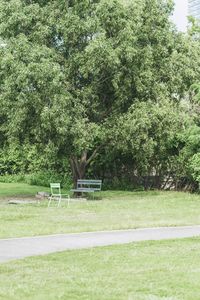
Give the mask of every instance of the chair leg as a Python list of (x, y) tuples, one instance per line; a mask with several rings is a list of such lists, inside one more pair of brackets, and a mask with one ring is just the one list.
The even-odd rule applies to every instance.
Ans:
[(51, 203), (52, 197), (49, 198), (48, 207), (49, 207)]
[(60, 196), (58, 203), (58, 207), (60, 207), (61, 203), (61, 198)]

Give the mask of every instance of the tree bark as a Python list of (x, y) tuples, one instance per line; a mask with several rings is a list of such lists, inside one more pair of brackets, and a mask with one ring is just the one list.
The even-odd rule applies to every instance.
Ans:
[(96, 148), (90, 156), (89, 158), (86, 150), (83, 151), (79, 160), (77, 156), (71, 156), (70, 161), (71, 168), (73, 176), (73, 184), (75, 189), (76, 187), (78, 178), (79, 179), (83, 179), (85, 178), (86, 170), (89, 165), (94, 158), (96, 157), (97, 153), (100, 148), (100, 146)]
[(86, 165), (82, 160), (82, 158), (79, 162), (77, 158), (78, 157), (71, 157), (70, 160), (71, 170), (72, 168), (73, 182), (74, 188), (76, 188), (78, 178), (79, 179), (84, 179), (86, 170)]

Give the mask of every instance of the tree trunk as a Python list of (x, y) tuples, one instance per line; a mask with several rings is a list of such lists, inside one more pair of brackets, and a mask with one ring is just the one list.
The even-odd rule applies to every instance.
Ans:
[(73, 182), (74, 188), (76, 188), (78, 178), (79, 179), (84, 179), (86, 170), (86, 160), (85, 162), (84, 157), (83, 154), (80, 161), (78, 161), (77, 157), (71, 157), (70, 160), (71, 170), (72, 168)]
[(71, 168), (73, 176), (73, 180), (74, 188), (76, 188), (78, 178), (79, 179), (83, 179), (85, 178), (86, 170), (87, 167), (96, 156), (98, 151), (99, 150), (101, 146), (98, 146), (93, 152), (88, 159), (88, 154), (86, 150), (85, 150), (82, 152), (81, 157), (79, 160), (77, 156), (71, 156), (70, 161)]

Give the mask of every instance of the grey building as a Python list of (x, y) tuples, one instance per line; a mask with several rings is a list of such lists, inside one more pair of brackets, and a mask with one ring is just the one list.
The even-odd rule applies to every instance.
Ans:
[(188, 12), (189, 16), (194, 16), (192, 17), (199, 18), (200, 20), (200, 0), (188, 0)]

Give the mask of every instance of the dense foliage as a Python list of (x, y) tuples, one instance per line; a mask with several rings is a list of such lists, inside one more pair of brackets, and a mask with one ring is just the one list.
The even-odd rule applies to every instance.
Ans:
[(123, 176), (127, 182), (133, 177), (158, 176), (160, 181), (156, 186), (161, 187), (164, 178), (173, 176), (176, 181), (184, 177), (198, 179), (200, 174), (196, 175), (194, 165), (198, 160), (199, 144), (195, 147), (196, 140), (191, 141), (191, 131), (198, 136), (198, 103), (194, 103), (200, 71), (199, 42), (192, 32), (188, 35), (177, 32), (169, 18), (174, 7), (171, 0), (143, 0), (131, 1), (109, 0), (46, 0), (42, 1), (14, 0), (0, 0), (0, 36), (4, 43), (0, 50), (0, 119), (1, 173), (34, 173), (42, 170), (46, 172), (67, 173), (71, 170), (74, 181), (87, 175), (115, 178), (121, 180)]

